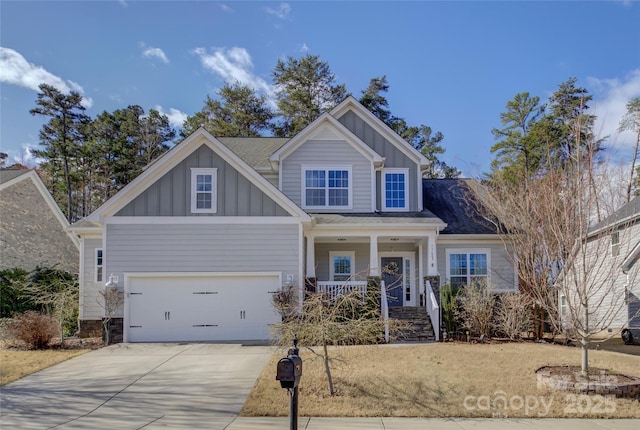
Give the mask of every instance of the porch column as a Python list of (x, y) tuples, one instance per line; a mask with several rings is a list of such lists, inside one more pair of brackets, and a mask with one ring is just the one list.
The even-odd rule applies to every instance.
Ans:
[(316, 278), (315, 269), (315, 238), (313, 235), (309, 235), (305, 238), (307, 239), (306, 244), (306, 278)]
[(437, 233), (428, 235), (428, 251), (427, 262), (428, 260), (427, 275), (430, 276), (436, 276), (438, 273), (437, 251), (436, 247), (436, 243)]
[(370, 235), (370, 251), (369, 274), (370, 277), (380, 277), (380, 264), (378, 252), (378, 235)]

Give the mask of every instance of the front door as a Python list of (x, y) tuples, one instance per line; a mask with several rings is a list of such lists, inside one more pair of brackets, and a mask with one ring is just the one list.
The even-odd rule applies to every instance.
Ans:
[(403, 278), (402, 274), (403, 264), (403, 257), (384, 257), (381, 259), (382, 273), (382, 280), (385, 282), (389, 306), (403, 306)]

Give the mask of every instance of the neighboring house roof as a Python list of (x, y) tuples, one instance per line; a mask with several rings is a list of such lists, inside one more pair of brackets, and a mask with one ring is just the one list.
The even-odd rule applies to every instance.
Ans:
[(616, 211), (611, 215), (595, 225), (589, 230), (590, 234), (596, 233), (603, 229), (616, 227), (626, 223), (629, 223), (640, 218), (640, 198), (636, 196), (631, 200)]
[(34, 170), (0, 170), (0, 269), (5, 269), (18, 267), (30, 271), (38, 267), (54, 267), (74, 273), (78, 272), (79, 239), (65, 230), (69, 225), (64, 215)]
[(496, 234), (496, 228), (478, 213), (476, 199), (468, 184), (473, 179), (423, 179), (423, 196), (425, 209), (430, 211), (444, 221), (448, 225), (440, 234)]

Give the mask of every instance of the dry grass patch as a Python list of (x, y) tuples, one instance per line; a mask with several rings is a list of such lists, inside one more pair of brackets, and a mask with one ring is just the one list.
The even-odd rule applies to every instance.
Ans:
[(28, 375), (74, 357), (85, 353), (89, 351), (88, 349), (77, 349), (75, 350), (27, 350), (23, 351), (15, 350), (4, 350), (0, 351), (0, 386), (7, 384)]
[[(553, 345), (522, 343), (496, 344), (437, 344), (333, 347), (333, 355), (343, 360), (334, 364), (334, 378), (339, 395), (329, 397), (321, 361), (302, 348), (303, 374), (300, 387), (299, 412), (301, 416), (370, 416), (443, 417), (601, 417), (640, 418), (640, 401), (628, 399), (606, 399), (601, 396), (582, 396), (538, 387), (535, 370), (546, 365), (580, 365), (580, 353), (579, 349)], [(276, 362), (287, 352), (281, 351), (274, 355), (267, 365), (243, 408), (242, 416), (284, 416), (288, 415), (289, 399), (287, 393), (275, 379)], [(590, 351), (590, 365), (629, 375), (640, 376), (640, 357), (605, 351)], [(503, 397), (507, 401), (505, 408), (501, 402)]]

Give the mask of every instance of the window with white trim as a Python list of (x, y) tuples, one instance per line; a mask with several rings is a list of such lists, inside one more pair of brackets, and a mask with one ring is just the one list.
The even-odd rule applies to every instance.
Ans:
[(615, 257), (619, 256), (620, 250), (620, 242), (619, 231), (615, 231), (611, 236), (611, 254), (614, 258)]
[(217, 209), (217, 168), (191, 168), (191, 213), (216, 213)]
[(103, 280), (103, 250), (101, 249), (96, 249), (95, 252), (95, 282), (102, 282)]
[(333, 251), (329, 253), (330, 279), (333, 281), (347, 281), (354, 275), (355, 253), (354, 251), (339, 251), (333, 252)]
[(562, 317), (566, 317), (568, 313), (567, 298), (565, 295), (561, 295), (560, 298), (560, 313)]
[(461, 250), (453, 249), (447, 251), (447, 269), (448, 281), (453, 288), (459, 288), (465, 285), (480, 285), (483, 281), (485, 286), (489, 284), (490, 252), (488, 249), (479, 249)]
[(408, 178), (409, 169), (384, 169), (382, 172), (381, 184), (382, 188), (382, 211), (405, 211), (409, 209)]
[(351, 166), (326, 167), (306, 166), (302, 166), (302, 204), (304, 208), (317, 208), (321, 209), (332, 208), (351, 208), (352, 184)]

